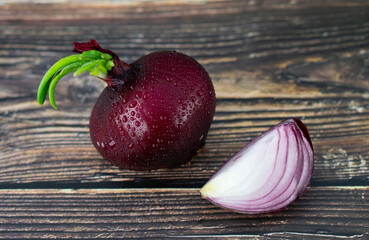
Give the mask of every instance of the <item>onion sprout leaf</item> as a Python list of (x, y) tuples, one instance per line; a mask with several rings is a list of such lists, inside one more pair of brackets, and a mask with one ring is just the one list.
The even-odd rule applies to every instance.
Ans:
[(72, 72), (75, 72), (73, 76), (77, 76), (85, 71), (89, 71), (91, 75), (96, 76), (100, 78), (107, 78), (107, 73), (114, 65), (112, 58), (109, 54), (104, 53), (94, 50), (90, 50), (82, 53), (65, 57), (56, 62), (46, 73), (43, 77), (39, 86), (37, 96), (38, 103), (42, 106), (46, 98), (47, 92), (49, 92), (49, 99), (52, 106), (57, 109), (55, 102), (54, 94), (56, 85), (62, 77)]

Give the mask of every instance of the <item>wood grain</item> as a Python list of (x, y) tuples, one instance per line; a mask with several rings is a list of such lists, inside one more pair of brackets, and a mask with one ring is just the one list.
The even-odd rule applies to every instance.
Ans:
[[(369, 239), (369, 233), (369, 163), (369, 2), (361, 0), (276, 0), (230, 1), (220, 0), (108, 1), (66, 0), (38, 1), (1, 1), (0, 6), (0, 239), (173, 239)], [(105, 48), (113, 50), (125, 61), (131, 62), (143, 55), (156, 50), (177, 50), (192, 56), (206, 68), (213, 80), (217, 96), (216, 114), (205, 146), (189, 164), (176, 169), (145, 172), (133, 172), (116, 168), (103, 160), (90, 143), (88, 124), (91, 108), (104, 87), (103, 82), (86, 75), (63, 78), (56, 90), (56, 100), (59, 107), (57, 112), (48, 105), (40, 107), (36, 101), (36, 91), (43, 74), (55, 61), (71, 53), (73, 41), (87, 41), (93, 37)], [(301, 118), (309, 129), (315, 149), (315, 168), (309, 192), (281, 213), (258, 216), (234, 214), (216, 207), (201, 199), (198, 190), (225, 161), (258, 135), (285, 118)]]
[(61, 184), (67, 188), (70, 183), (81, 184), (81, 187), (114, 187), (118, 186), (127, 187), (179, 187), (184, 185), (188, 187), (199, 187), (230, 157), (259, 134), (283, 119), (293, 117), (303, 118), (310, 131), (315, 149), (315, 170), (312, 184), (316, 186), (333, 185), (338, 181), (342, 185), (364, 185), (368, 183), (369, 170), (367, 165), (369, 128), (368, 110), (362, 106), (369, 105), (369, 101), (365, 99), (340, 98), (310, 99), (271, 99), (262, 98), (252, 99), (219, 99), (215, 118), (205, 146), (193, 160), (191, 164), (172, 170), (162, 170), (147, 172), (133, 172), (119, 169), (110, 165), (101, 158), (90, 142), (88, 128), (89, 110), (85, 110), (81, 107), (63, 106), (62, 110), (55, 111), (50, 109), (39, 107), (30, 100), (29, 105), (33, 104), (34, 108), (28, 107), (24, 110), (9, 111), (7, 117), (0, 118), (3, 127), (0, 162), (0, 185), (33, 183), (33, 186), (54, 187)]
[(284, 211), (279, 213), (262, 215), (244, 215), (232, 213), (214, 206), (201, 198), (197, 189), (158, 189), (84, 190), (58, 190), (54, 189), (40, 190), (0, 190), (0, 239), (47, 239), (67, 237), (71, 239), (94, 239), (151, 238), (162, 239), (168, 237), (204, 239), (242, 237), (270, 239), (294, 239), (298, 236), (302, 236), (306, 239), (366, 239), (369, 235), (369, 201), (364, 201), (369, 195), (369, 187), (349, 187), (341, 188), (319, 187), (310, 189), (305, 196), (294, 203)]
[[(0, 6), (0, 41), (2, 48), (0, 58), (0, 153), (0, 186), (16, 187), (67, 187), (72, 184), (76, 187), (199, 187), (229, 158), (253, 138), (285, 118), (295, 117), (302, 118), (311, 132), (316, 152), (316, 165), (312, 185), (317, 186), (335, 185), (368, 185), (368, 118), (369, 36), (369, 5), (364, 1), (326, 1), (320, 4), (316, 1), (296, 1), (292, 3), (281, 1), (248, 2), (244, 1), (208, 1), (205, 8), (203, 3), (181, 1), (177, 4), (159, 3), (124, 3), (86, 5), (86, 2), (37, 4), (19, 4), (11, 3)], [(94, 37), (105, 47), (113, 50), (129, 62), (150, 51), (173, 48), (191, 55), (204, 64), (213, 79), (217, 95), (217, 111), (206, 145), (190, 165), (178, 169), (136, 173), (117, 169), (101, 159), (90, 143), (88, 129), (89, 114), (95, 100), (104, 86), (101, 82), (86, 76), (62, 79), (58, 87), (56, 96), (60, 111), (55, 111), (48, 106), (40, 108), (35, 101), (37, 86), (43, 74), (53, 61), (70, 53), (72, 41), (87, 40)]]

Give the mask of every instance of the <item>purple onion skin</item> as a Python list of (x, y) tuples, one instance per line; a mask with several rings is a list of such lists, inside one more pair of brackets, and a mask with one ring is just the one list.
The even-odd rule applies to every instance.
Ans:
[[(260, 135), (224, 164), (209, 180), (201, 190), (202, 197), (222, 208), (230, 210), (234, 212), (245, 214), (262, 214), (273, 213), (282, 211), (289, 205), (305, 194), (310, 184), (314, 166), (314, 154), (312, 142), (306, 127), (300, 119), (287, 119)], [(270, 175), (263, 176), (264, 173), (258, 175), (253, 172), (251, 166), (250, 175), (238, 177), (237, 172), (240, 173), (239, 167), (241, 166), (239, 161), (243, 161), (244, 167), (247, 168), (248, 161), (261, 152), (256, 153), (254, 149), (262, 150), (265, 144), (265, 155), (270, 147), (268, 143), (273, 147), (277, 148), (275, 161), (265, 162), (269, 164), (275, 164), (273, 168), (269, 165), (265, 165), (265, 171), (272, 169)], [(257, 184), (249, 186), (255, 189), (247, 193), (247, 188), (242, 190), (241, 188), (253, 182), (246, 178), (255, 179), (255, 175), (259, 181), (254, 180)], [(267, 157), (258, 161), (250, 162), (250, 164), (255, 163), (262, 165)], [(277, 157), (284, 151), (287, 153), (285, 158)], [(277, 178), (277, 173), (282, 173), (280, 179)], [(283, 201), (280, 200), (286, 197), (288, 198)], [(290, 181), (287, 184), (282, 181)], [(279, 188), (284, 187), (282, 192)], [(284, 133), (286, 138), (282, 138)], [(297, 157), (294, 158), (295, 151)], [(260, 193), (261, 197), (256, 196)], [(255, 199), (251, 198), (255, 195)], [(295, 139), (296, 144), (293, 144)], [(259, 183), (265, 181), (265, 183)]]
[(130, 64), (130, 68), (125, 73), (125, 84), (105, 88), (96, 102), (90, 118), (90, 133), (93, 144), (99, 152), (106, 160), (119, 167), (132, 170), (151, 170), (163, 168), (173, 168), (188, 162), (204, 144), (215, 112), (215, 92), (210, 77), (204, 68), (192, 58), (184, 54), (174, 51), (162, 51), (149, 54)]

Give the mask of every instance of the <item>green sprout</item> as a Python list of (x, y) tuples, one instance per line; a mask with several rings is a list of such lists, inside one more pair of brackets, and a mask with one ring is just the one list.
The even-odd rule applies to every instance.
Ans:
[(55, 88), (60, 79), (64, 76), (74, 71), (74, 77), (86, 71), (89, 71), (91, 75), (96, 76), (100, 78), (107, 78), (107, 73), (114, 65), (112, 58), (109, 54), (102, 53), (98, 51), (94, 50), (90, 50), (82, 53), (65, 57), (61, 59), (52, 66), (46, 73), (42, 79), (40, 84), (38, 90), (37, 98), (40, 105), (43, 105), (46, 98), (47, 92), (49, 92), (49, 99), (52, 106), (57, 109), (54, 96)]

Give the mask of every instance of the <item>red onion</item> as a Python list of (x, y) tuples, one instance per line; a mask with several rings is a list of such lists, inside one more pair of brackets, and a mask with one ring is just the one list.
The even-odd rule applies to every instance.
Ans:
[(314, 164), (314, 156), (312, 143), (306, 126), (298, 119), (289, 119), (283, 121), (258, 137), (236, 154), (219, 169), (204, 186), (201, 190), (202, 197), (219, 206), (237, 212), (249, 214), (260, 214), (281, 211), (305, 193), (310, 183)]
[(159, 51), (148, 54), (129, 64), (120, 60), (117, 54), (107, 49), (104, 49), (92, 38), (89, 42), (81, 43), (75, 42), (73, 51), (78, 54), (65, 57), (54, 64), (46, 73), (40, 83), (37, 97), (40, 104), (43, 104), (48, 92), (51, 105), (56, 109), (54, 91), (57, 83), (64, 76), (72, 72), (76, 76), (86, 71), (106, 82), (107, 86), (100, 95), (95, 104), (90, 117), (90, 134), (92, 142), (97, 150), (106, 160), (119, 167), (138, 171), (177, 167), (189, 162), (192, 158), (204, 144), (215, 112), (216, 98), (213, 84), (207, 71), (194, 59), (182, 53), (174, 51)]

